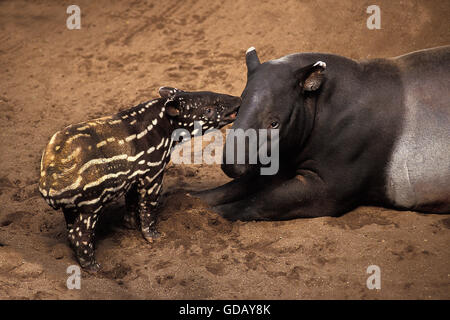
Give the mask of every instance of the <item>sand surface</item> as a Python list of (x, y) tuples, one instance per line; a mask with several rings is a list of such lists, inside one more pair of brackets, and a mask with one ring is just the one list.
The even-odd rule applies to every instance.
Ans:
[[(450, 216), (402, 212), (383, 208), (363, 207), (337, 218), (306, 219), (282, 222), (228, 222), (215, 215), (198, 201), (184, 195), (187, 190), (199, 190), (229, 182), (218, 166), (196, 165), (169, 167), (165, 179), (165, 204), (160, 213), (159, 228), (166, 236), (150, 246), (137, 231), (122, 228), (120, 221), (124, 203), (112, 204), (101, 223), (97, 243), (97, 258), (104, 268), (96, 275), (82, 273), (81, 290), (68, 290), (66, 268), (76, 262), (67, 244), (63, 213), (51, 210), (37, 191), (41, 153), (53, 133), (67, 125), (111, 114), (157, 96), (157, 88), (165, 84), (191, 90), (208, 90), (240, 95), (246, 80), (244, 53), (249, 46), (256, 46), (262, 62), (300, 51), (331, 52), (357, 59), (394, 56), (416, 50), (450, 43), (450, 1), (377, 1), (382, 11), (381, 30), (368, 30), (366, 25), (368, 1), (282, 1), (243, 0), (225, 1), (77, 1), (82, 13), (81, 30), (67, 30), (66, 25), (66, 6), (55, 1), (18, 1), (0, 1), (0, 299), (90, 299), (94, 298), (145, 299), (240, 299), (317, 299), (450, 298)], [(366, 268), (376, 264), (381, 268), (382, 290), (368, 290)]]

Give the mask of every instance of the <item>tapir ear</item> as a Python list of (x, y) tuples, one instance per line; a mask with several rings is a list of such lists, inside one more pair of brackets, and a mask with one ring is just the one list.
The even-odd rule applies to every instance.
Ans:
[(326, 68), (326, 62), (319, 61), (315, 63), (301, 69), (297, 71), (297, 76), (300, 81), (299, 85), (303, 88), (304, 91), (315, 91), (319, 89), (323, 82), (325, 78), (323, 72)]
[(170, 87), (166, 87), (164, 86), (159, 88), (159, 93), (162, 98), (168, 98), (172, 97), (177, 93), (184, 92), (181, 90), (176, 88)]
[(254, 47), (250, 47), (246, 52), (246, 63), (247, 67), (248, 75), (250, 74), (261, 64), (259, 59), (257, 55), (256, 49)]
[(172, 117), (176, 117), (177, 116), (181, 113), (179, 100), (177, 99), (168, 99), (164, 105), (166, 114), (167, 114)]

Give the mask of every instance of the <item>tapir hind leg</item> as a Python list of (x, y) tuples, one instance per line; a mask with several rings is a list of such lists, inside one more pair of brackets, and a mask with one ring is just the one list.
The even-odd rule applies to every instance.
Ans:
[(351, 209), (350, 204), (345, 204), (341, 201), (336, 201), (330, 197), (325, 184), (320, 177), (313, 173), (308, 172), (285, 181), (279, 181), (254, 194), (247, 198), (231, 203), (224, 204), (214, 207), (213, 210), (217, 212), (225, 218), (231, 220), (288, 220), (288, 219), (338, 215)]
[(137, 229), (139, 225), (138, 210), (139, 195), (137, 191), (137, 183), (131, 187), (131, 188), (125, 195), (125, 202), (126, 210), (123, 219), (123, 224), (126, 228), (131, 229)]

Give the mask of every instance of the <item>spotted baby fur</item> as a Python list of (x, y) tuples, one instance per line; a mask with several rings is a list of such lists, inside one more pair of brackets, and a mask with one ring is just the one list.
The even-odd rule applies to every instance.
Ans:
[(164, 170), (170, 159), (170, 152), (174, 142), (171, 137), (174, 130), (183, 127), (192, 133), (194, 129), (193, 121), (199, 121), (203, 131), (212, 128), (219, 128), (233, 121), (241, 98), (212, 92), (185, 92), (176, 88), (162, 87), (159, 91), (161, 98), (146, 102), (112, 116), (97, 119), (69, 126), (53, 135), (42, 156), (39, 191), (51, 207), (63, 210), (67, 226), (69, 241), (81, 266), (94, 271), (99, 270), (99, 265), (94, 258), (94, 244), (95, 228), (100, 214), (107, 203), (125, 194), (126, 209), (125, 222), (134, 227), (139, 219), (142, 235), (150, 242), (159, 235), (155, 227), (155, 211), (160, 195)]

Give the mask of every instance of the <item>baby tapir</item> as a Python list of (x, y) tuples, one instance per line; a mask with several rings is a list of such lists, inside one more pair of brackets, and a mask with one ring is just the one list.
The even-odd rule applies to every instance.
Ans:
[(112, 116), (97, 119), (69, 126), (53, 135), (42, 156), (39, 191), (52, 208), (63, 210), (67, 226), (69, 241), (81, 266), (92, 271), (98, 270), (99, 266), (94, 257), (94, 237), (97, 220), (105, 204), (125, 194), (126, 211), (125, 222), (131, 226), (136, 226), (137, 217), (140, 221), (140, 227), (143, 237), (150, 242), (159, 235), (155, 227), (155, 212), (161, 189), (164, 170), (170, 159), (170, 153), (173, 142), (171, 136), (173, 131), (178, 128), (184, 128), (191, 132), (194, 130), (194, 121), (198, 121), (203, 129), (220, 128), (234, 120), (241, 101), (239, 97), (209, 92), (185, 92), (176, 88), (161, 87), (159, 91), (161, 98), (146, 102)]

